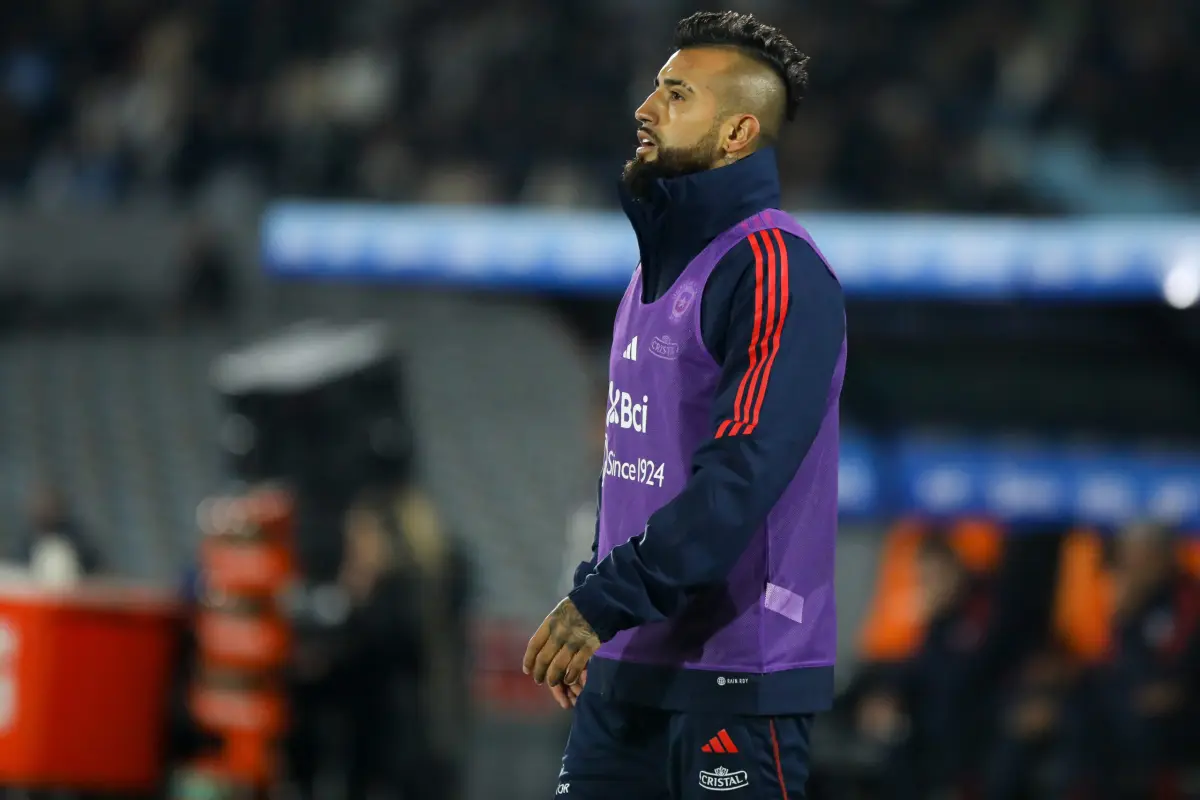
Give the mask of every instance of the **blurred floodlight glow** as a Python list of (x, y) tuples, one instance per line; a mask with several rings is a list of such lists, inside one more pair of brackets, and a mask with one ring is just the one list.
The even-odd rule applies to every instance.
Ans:
[(1183, 259), (1173, 266), (1166, 274), (1163, 281), (1163, 294), (1168, 304), (1176, 308), (1183, 309), (1195, 305), (1200, 299), (1200, 256)]

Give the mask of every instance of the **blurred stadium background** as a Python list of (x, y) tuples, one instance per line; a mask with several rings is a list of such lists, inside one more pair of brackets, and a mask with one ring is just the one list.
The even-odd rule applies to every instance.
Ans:
[[(283, 611), (296, 643), (283, 671), (294, 727), (314, 732), (273, 770), (332, 795), (363, 747), (353, 673), (331, 668), (361, 633), (336, 612), (343, 541), (356, 548), (349, 506), (388, 516), (359, 492), (380, 485), (409, 504), (398, 523), (409, 577), (444, 602), (410, 639), (377, 660), (418, 688), (371, 722), (390, 731), (372, 762), (402, 797), (524, 798), (549, 796), (567, 720), (515, 675), (524, 638), (558, 598), (576, 552), (590, 544), (607, 339), (617, 299), (636, 260), (636, 245), (615, 205), (614, 180), (633, 143), (632, 114), (665, 56), (671, 28), (695, 3), (556, 0), (48, 0), (0, 5), (0, 505), (0, 539), (15, 564), (0, 584), (0, 783), (81, 791), (140, 791), (161, 776), (95, 778), (94, 763), (47, 771), (57, 739), (96, 748), (36, 692), (66, 692), (48, 678), (31, 689), (28, 664), (54, 651), (28, 604), (105, 604), (109, 616), (144, 612), (146, 585), (169, 592), (152, 602), (185, 648), (159, 680), (173, 716), (166, 744), (107, 719), (107, 746), (217, 783), (177, 781), (165, 792), (233, 791), (255, 782), (213, 757), (181, 695), (196, 676), (196, 610), (222, 606), (206, 593), (200, 547), (215, 498), (268, 478), (287, 481), (300, 581)], [(1200, 418), (1200, 76), (1200, 6), (1189, 0), (729, 0), (783, 28), (812, 59), (810, 95), (779, 149), (788, 207), (810, 228), (847, 287), (851, 363), (845, 390), (839, 585), (843, 702), (818, 728), (812, 797), (1090, 797), (1121, 786), (1128, 797), (1198, 797), (1200, 608), (1193, 602), (1200, 554)], [(84, 711), (118, 678), (85, 660), (50, 670)], [(74, 567), (37, 545), (49, 534), (75, 548)], [(114, 648), (98, 621), (83, 634), (91, 648)], [(1170, 542), (1129, 525), (1163, 525)]]

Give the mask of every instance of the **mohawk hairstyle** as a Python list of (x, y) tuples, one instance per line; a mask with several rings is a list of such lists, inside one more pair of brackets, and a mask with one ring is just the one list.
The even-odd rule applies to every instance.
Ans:
[(727, 11), (723, 12), (697, 12), (680, 21), (675, 31), (673, 43), (675, 50), (698, 47), (713, 46), (732, 47), (772, 69), (783, 82), (786, 89), (785, 119), (789, 121), (794, 119), (808, 82), (807, 68), (808, 58), (778, 29), (758, 21), (753, 14)]

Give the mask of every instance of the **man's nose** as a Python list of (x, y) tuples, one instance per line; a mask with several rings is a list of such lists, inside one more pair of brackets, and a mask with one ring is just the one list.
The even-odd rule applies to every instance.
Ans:
[(643, 125), (652, 125), (656, 118), (653, 111), (653, 102), (652, 98), (648, 98), (635, 112), (635, 120)]

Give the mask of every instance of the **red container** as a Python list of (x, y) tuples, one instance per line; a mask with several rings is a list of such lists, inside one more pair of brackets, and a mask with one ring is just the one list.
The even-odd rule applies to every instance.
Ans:
[(163, 762), (163, 731), (171, 669), (180, 621), (179, 610), (171, 597), (139, 589), (110, 585), (54, 592), (6, 583), (0, 590), (0, 784), (117, 792), (150, 792), (160, 784)]

